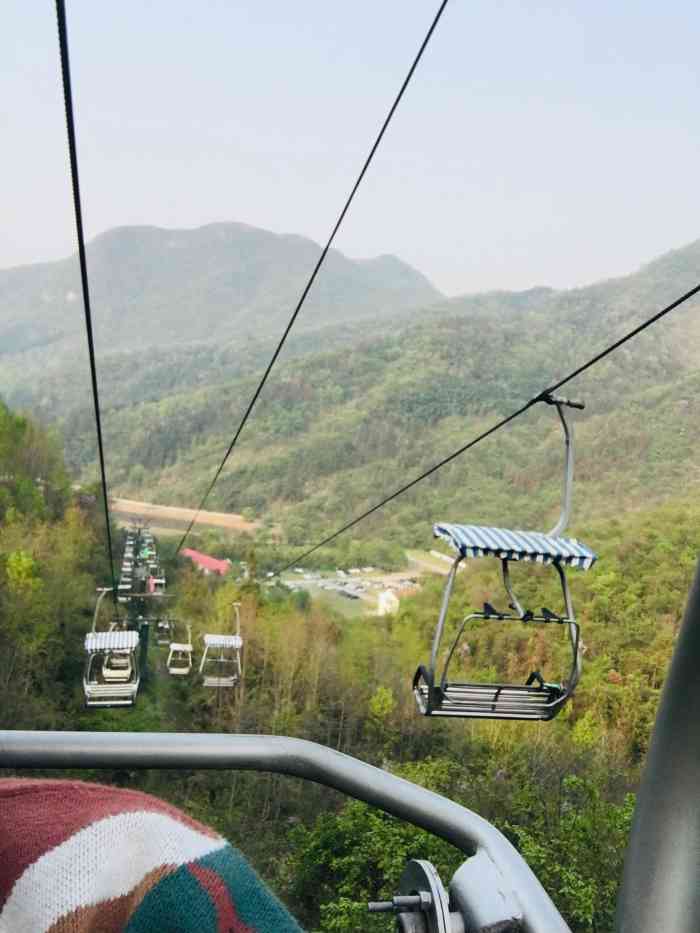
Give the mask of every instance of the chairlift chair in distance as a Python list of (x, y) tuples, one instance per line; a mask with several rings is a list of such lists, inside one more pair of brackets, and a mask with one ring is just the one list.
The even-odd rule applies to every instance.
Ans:
[(173, 628), (174, 628), (172, 620), (168, 618), (161, 618), (157, 620), (156, 629), (156, 644), (159, 646), (169, 646), (172, 640)]
[(173, 676), (186, 676), (190, 674), (193, 664), (192, 660), (193, 652), (191, 630), (190, 625), (186, 626), (187, 634), (187, 642), (179, 642), (171, 641), (167, 662), (168, 673)]
[[(565, 573), (566, 566), (586, 570), (597, 560), (593, 551), (575, 539), (561, 537), (569, 521), (573, 480), (573, 432), (566, 419), (564, 408), (584, 408), (583, 404), (545, 394), (541, 400), (556, 408), (564, 432), (565, 450), (564, 480), (561, 511), (558, 522), (548, 534), (478, 526), (439, 524), (434, 525), (434, 536), (446, 541), (457, 553), (447, 579), (433, 641), (429, 666), (420, 665), (414, 675), (413, 689), (419, 711), (427, 716), (521, 720), (551, 720), (573, 694), (581, 674), (581, 649), (580, 634)], [(567, 627), (572, 655), (571, 667), (567, 679), (561, 682), (547, 682), (539, 671), (532, 671), (525, 684), (472, 683), (452, 681), (448, 676), (450, 663), (466, 628), (474, 619), (498, 622), (517, 621), (527, 624), (557, 624)], [(438, 675), (439, 654), (449, 603), (458, 567), (462, 559), (494, 556), (500, 560), (504, 586), (509, 600), (509, 610), (501, 612), (486, 602), (483, 610), (469, 613), (460, 625), (446, 659), (442, 673)], [(524, 608), (514, 592), (508, 566), (514, 561), (529, 561), (552, 566), (559, 577), (564, 607), (562, 615), (544, 607), (538, 612)]]
[(235, 635), (204, 634), (203, 638), (205, 647), (200, 663), (199, 672), (203, 677), (203, 686), (208, 687), (219, 687), (230, 688), (235, 686), (240, 680), (242, 673), (240, 654), (243, 642), (240, 633), (240, 617), (238, 604), (234, 604), (237, 622)]
[(114, 629), (107, 632), (89, 632), (85, 637), (86, 658), (83, 684), (86, 707), (132, 706), (135, 701), (139, 686), (138, 654), (139, 636), (137, 632)]
[(129, 683), (133, 670), (129, 650), (125, 649), (116, 649), (107, 652), (104, 656), (102, 664), (102, 678), (107, 683)]

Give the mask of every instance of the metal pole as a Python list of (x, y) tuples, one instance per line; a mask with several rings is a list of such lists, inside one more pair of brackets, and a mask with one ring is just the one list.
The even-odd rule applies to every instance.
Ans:
[[(100, 608), (102, 600), (107, 593), (111, 593), (113, 592), (112, 588), (99, 588), (99, 594), (96, 604), (93, 617), (92, 630), (94, 633), (96, 630), (96, 626)], [(116, 606), (116, 599), (115, 604)]]
[[(309, 741), (278, 736), (152, 733), (109, 733), (0, 731), (0, 768), (172, 768), (235, 769), (274, 772), (294, 776), (334, 788), (427, 830), (450, 842), (468, 855), (481, 854), (493, 867), (502, 887), (522, 907), (522, 933), (571, 933), (529, 866), (501, 832), (475, 813), (441, 796), (359, 760)], [(473, 898), (478, 899), (481, 893), (475, 889)]]
[(437, 665), (438, 653), (448, 609), (451, 595), (457, 572), (458, 566), (463, 559), (461, 552), (455, 559), (452, 565), (446, 582), (441, 604), (438, 621), (434, 635), (431, 652), (430, 671), (431, 677), (434, 683)]
[(688, 599), (683, 622), (662, 694), (636, 807), (617, 910), (616, 929), (619, 933), (696, 933), (700, 928), (700, 561)]
[(555, 402), (558, 415), (564, 432), (565, 444), (565, 454), (564, 477), (560, 515), (556, 524), (548, 534), (553, 537), (559, 537), (567, 527), (571, 510), (574, 469), (574, 447), (573, 426), (569, 426), (563, 411), (562, 402)]

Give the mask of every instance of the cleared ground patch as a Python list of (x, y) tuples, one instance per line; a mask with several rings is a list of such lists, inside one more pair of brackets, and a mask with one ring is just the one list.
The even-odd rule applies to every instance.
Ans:
[[(130, 499), (114, 498), (111, 502), (111, 509), (121, 522), (144, 520), (151, 525), (164, 529), (185, 529), (196, 514), (195, 510), (187, 508), (159, 505)], [(259, 527), (259, 523), (248, 521), (241, 514), (206, 511), (200, 511), (195, 526), (222, 528), (231, 531), (254, 533)]]

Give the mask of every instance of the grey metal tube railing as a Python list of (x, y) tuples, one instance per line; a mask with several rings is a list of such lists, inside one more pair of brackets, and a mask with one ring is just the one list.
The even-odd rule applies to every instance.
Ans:
[(464, 558), (460, 552), (453, 562), (449, 572), (442, 598), (438, 621), (434, 635), (431, 651), (430, 672), (434, 680), (437, 668), (438, 652), (444, 628), (451, 595), (459, 565)]
[(497, 829), (477, 814), (443, 797), (359, 760), (309, 741), (278, 736), (169, 733), (113, 733), (0, 731), (0, 768), (72, 769), (89, 768), (237, 769), (281, 773), (328, 786), (367, 803), (431, 832), (456, 846), (469, 856), (482, 852), (488, 857), (522, 909), (522, 928), (525, 933), (570, 933), (569, 929), (535, 875), (517, 851)]
[(99, 614), (99, 612), (102, 601), (107, 593), (111, 593), (113, 592), (112, 588), (100, 588), (99, 595), (96, 604), (93, 617), (92, 630), (94, 633), (96, 630), (97, 621)]
[(571, 510), (574, 468), (574, 455), (573, 426), (569, 426), (563, 410), (563, 404), (569, 404), (567, 401), (554, 402), (564, 432), (565, 444), (565, 454), (564, 477), (560, 515), (557, 522), (548, 534), (553, 537), (559, 537), (567, 527)]

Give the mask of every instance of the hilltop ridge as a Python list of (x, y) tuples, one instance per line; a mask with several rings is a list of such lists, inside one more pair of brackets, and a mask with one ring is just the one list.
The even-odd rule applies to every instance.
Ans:
[[(322, 248), (312, 240), (295, 234), (278, 234), (242, 223), (216, 223), (189, 230), (141, 226), (121, 227), (104, 232), (88, 243), (87, 252), (93, 310), (99, 348), (111, 350), (229, 339), (244, 330), (248, 338), (278, 333), (292, 310)], [(0, 270), (0, 354), (6, 356), (52, 345), (54, 353), (79, 345), (83, 338), (77, 258), (73, 256), (63, 260)], [(298, 325), (300, 331), (341, 320), (356, 321), (390, 310), (421, 307), (443, 298), (440, 292), (420, 273), (393, 255), (355, 261), (331, 249)]]

